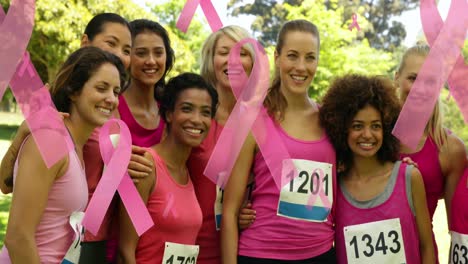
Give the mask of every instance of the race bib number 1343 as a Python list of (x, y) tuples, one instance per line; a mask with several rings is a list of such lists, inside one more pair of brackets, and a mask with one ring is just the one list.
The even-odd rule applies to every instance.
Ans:
[(382, 264), (395, 264), (406, 263), (404, 244), (400, 222), (399, 218), (379, 221), (344, 227), (344, 234), (346, 246), (346, 251), (347, 259), (349, 264), (373, 264), (377, 263)]

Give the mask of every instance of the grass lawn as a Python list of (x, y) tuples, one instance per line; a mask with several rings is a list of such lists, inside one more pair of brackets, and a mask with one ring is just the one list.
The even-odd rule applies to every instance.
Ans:
[[(448, 233), (445, 212), (445, 206), (442, 200), (440, 200), (433, 221), (436, 240), (439, 248), (439, 255), (440, 263), (447, 263), (449, 247), (450, 245), (450, 238)], [(9, 145), (9, 140), (16, 130), (18, 126), (22, 121), (22, 116), (17, 114), (9, 114), (0, 112), (0, 159), (3, 157)], [(9, 209), (11, 199), (11, 195), (4, 195), (0, 193), (0, 247), (3, 246), (4, 235), (5, 235)]]

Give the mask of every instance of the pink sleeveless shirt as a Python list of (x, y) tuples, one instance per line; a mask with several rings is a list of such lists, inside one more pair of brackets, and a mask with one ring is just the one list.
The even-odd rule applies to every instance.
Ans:
[[(394, 170), (392, 177), (397, 177), (392, 191), (389, 197), (382, 203), (369, 208), (361, 208), (354, 205), (344, 195), (344, 186), (339, 183), (336, 206), (336, 250), (338, 263), (343, 264), (348, 263), (347, 254), (355, 257), (359, 262), (355, 263), (370, 263), (366, 256), (377, 254), (379, 250), (385, 249), (385, 252), (400, 252), (404, 248), (406, 259), (406, 264), (420, 264), (419, 240), (415, 217), (409, 203), (407, 194), (406, 177), (411, 177), (406, 175), (406, 171), (407, 165), (397, 162), (394, 169), (398, 169), (397, 174)], [(351, 227), (361, 224), (367, 224), (369, 233), (362, 236), (358, 236), (356, 241), (353, 243), (354, 237), (350, 244), (346, 243), (345, 234)], [(398, 228), (391, 231), (385, 230), (383, 223), (373, 231), (369, 225), (376, 221), (398, 219), (401, 227), (401, 238), (398, 234)], [(378, 234), (379, 230), (382, 232), (381, 238)], [(377, 238), (371, 239), (374, 234)], [(348, 246), (348, 253), (346, 247)]]
[[(123, 95), (119, 96), (119, 101), (118, 110), (120, 115), (120, 119), (125, 122), (129, 129), (131, 133), (132, 140), (132, 144), (141, 147), (151, 147), (159, 143), (162, 137), (165, 127), (165, 123), (161, 117), (158, 127), (154, 129), (147, 129), (143, 127), (136, 121), (131, 112), (129, 108)], [(118, 246), (118, 221), (113, 221), (110, 232), (110, 240), (107, 244), (107, 260), (110, 262), (115, 262), (116, 255)]]
[(451, 211), (451, 219), (450, 230), (454, 231), (459, 233), (468, 235), (468, 204), (467, 206), (468, 198), (468, 189), (467, 185), (468, 175), (468, 168), (466, 168), (463, 175), (460, 179), (456, 189), (452, 200)]
[(136, 121), (131, 112), (129, 108), (123, 95), (119, 97), (119, 102), (118, 109), (120, 116), (121, 120), (124, 121), (130, 130), (132, 138), (132, 144), (137, 146), (144, 147), (151, 147), (159, 143), (163, 134), (164, 130), (165, 124), (162, 118), (160, 118), (159, 126), (155, 129), (147, 129), (143, 127)]
[(148, 149), (154, 158), (156, 171), (157, 172), (155, 187), (148, 201), (147, 206), (155, 225), (147, 231), (140, 237), (135, 254), (137, 264), (147, 264), (161, 263), (163, 258), (165, 247), (165, 242), (170, 242), (183, 244), (194, 245), (202, 223), (202, 213), (196, 197), (193, 185), (190, 179), (186, 185), (178, 184), (170, 175), (165, 163), (157, 153), (153, 149)]
[[(85, 172), (75, 151), (69, 153), (69, 157), (68, 168), (65, 173), (53, 183), (49, 192), (47, 204), (42, 214), (40, 222), (37, 227), (35, 236), (37, 248), (41, 263), (60, 263), (73, 241), (75, 234), (69, 223), (69, 219), (72, 213), (78, 211), (84, 211), (87, 204), (87, 199), (88, 195), (85, 174)], [(0, 258), (1, 263), (9, 263), (9, 258), (6, 250), (4, 249)], [(15, 164), (14, 173), (14, 181), (17, 177), (18, 159)], [(15, 189), (12, 194), (15, 195)], [(24, 160), (20, 162), (28, 162)]]
[(401, 154), (400, 157), (409, 157), (418, 164), (418, 167), (422, 175), (426, 192), (427, 203), (430, 215), (432, 221), (436, 208), (439, 199), (443, 197), (444, 191), (444, 175), (443, 177), (438, 155), (439, 153), (437, 146), (432, 138), (428, 137), (422, 149), (418, 152), (413, 153), (409, 154)]
[[(255, 185), (252, 194), (252, 205), (256, 213), (256, 219), (250, 227), (240, 233), (239, 244), (239, 255), (248, 257), (285, 260), (301, 260), (315, 257), (326, 252), (332, 248), (334, 239), (333, 215), (329, 212), (325, 215), (324, 222), (317, 222), (295, 219), (277, 215), (280, 198), (280, 193), (260, 151), (255, 157), (253, 167)], [(334, 150), (325, 133), (320, 140), (312, 141), (299, 140), (291, 137), (278, 125), (271, 122), (267, 130), (276, 130), (287, 149), (292, 159), (302, 159), (330, 164), (332, 169), (331, 182), (333, 197), (336, 192), (336, 176), (335, 171), (336, 159)]]
[(213, 120), (207, 136), (199, 147), (193, 148), (192, 152), (187, 163), (187, 165), (203, 215), (203, 221), (202, 226), (198, 235), (196, 243), (200, 246), (200, 252), (198, 258), (197, 263), (202, 264), (221, 264), (220, 241), (220, 235), (216, 228), (214, 210), (214, 205), (216, 197), (216, 184), (215, 184), (203, 174), (205, 168), (223, 128), (220, 124)]
[[(99, 143), (99, 134), (100, 128), (96, 128), (92, 133), (83, 148), (83, 160), (84, 158), (86, 176), (88, 188), (88, 200), (90, 200), (93, 195), (96, 188), (102, 176), (104, 165), (102, 158), (100, 154)], [(107, 240), (112, 216), (114, 215), (114, 210), (116, 206), (116, 201), (113, 201), (108, 210), (104, 218), (100, 228), (96, 236), (93, 235), (89, 232), (85, 231), (84, 241), (89, 242), (96, 241), (100, 241)]]
[[(418, 164), (418, 168), (422, 175), (425, 187), (427, 204), (429, 211), (431, 221), (431, 225), (438, 201), (444, 194), (444, 185), (445, 180), (441, 168), (438, 156), (439, 152), (436, 144), (432, 138), (428, 136), (422, 149), (417, 152), (409, 154), (400, 154), (400, 158), (409, 157)], [(437, 263), (438, 263), (438, 251), (433, 230), (432, 232), (432, 236)]]

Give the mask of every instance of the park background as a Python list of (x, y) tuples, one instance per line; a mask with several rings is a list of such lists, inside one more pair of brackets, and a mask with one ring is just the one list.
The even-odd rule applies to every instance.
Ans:
[[(313, 22), (318, 26), (321, 36), (320, 58), (317, 73), (310, 90), (310, 96), (319, 102), (333, 78), (351, 72), (357, 73), (386, 75), (392, 78), (402, 54), (406, 48), (426, 39), (420, 29), (419, 8), (419, 0), (215, 0), (215, 5), (225, 24), (238, 24), (250, 30), (266, 49), (272, 66), (275, 38), (282, 23), (287, 20), (303, 18)], [(199, 73), (201, 44), (211, 32), (199, 7), (187, 33), (180, 32), (175, 25), (186, 0), (156, 0), (152, 1), (134, 0), (36, 0), (35, 26), (28, 47), (31, 59), (44, 82), (51, 82), (60, 66), (68, 55), (79, 47), (81, 35), (88, 21), (96, 14), (104, 12), (115, 12), (130, 20), (141, 18), (147, 18), (160, 22), (169, 32), (176, 55), (176, 62), (168, 77), (187, 71)], [(19, 125), (23, 119), (11, 91), (7, 90), (0, 103), (0, 158), (2, 158)], [(445, 117), (444, 124), (467, 144), (468, 131), (458, 108), (445, 87), (441, 95)], [(446, 225), (444, 202), (440, 201), (434, 220), (434, 227), (439, 247), (441, 263), (446, 263), (450, 241)], [(3, 239), (8, 219), (8, 213), (11, 196), (0, 194), (0, 246), (3, 245)], [(353, 13), (356, 13), (361, 31), (349, 30)], [(446, 12), (451, 0), (439, 0), (439, 10)], [(465, 41), (463, 53), (468, 64), (468, 41)], [(2, 7), (7, 11), (10, 0), (0, 0)]]

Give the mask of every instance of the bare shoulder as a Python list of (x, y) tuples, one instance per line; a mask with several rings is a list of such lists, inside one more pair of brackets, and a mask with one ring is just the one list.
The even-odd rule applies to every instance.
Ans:
[(465, 146), (463, 142), (459, 137), (452, 133), (447, 135), (447, 140), (446, 144), (443, 145), (441, 150), (442, 153), (446, 152), (445, 156), (446, 155), (450, 157), (454, 157), (452, 156), (455, 155), (465, 157), (466, 155), (466, 151)]
[(464, 168), (466, 164), (466, 149), (464, 144), (462, 140), (452, 133), (452, 134), (447, 135), (447, 141), (442, 147), (439, 153), (439, 158), (444, 175), (454, 169), (456, 170)]

